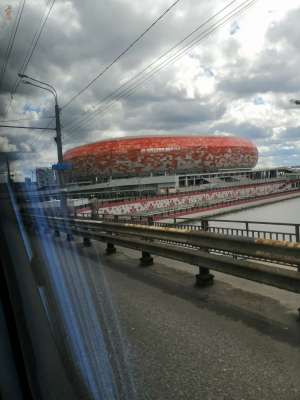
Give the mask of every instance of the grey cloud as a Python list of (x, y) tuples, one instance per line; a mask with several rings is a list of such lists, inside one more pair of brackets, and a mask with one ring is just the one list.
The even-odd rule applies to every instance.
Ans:
[[(271, 25), (266, 35), (266, 39), (267, 43), (262, 53), (257, 56), (253, 63), (247, 63), (246, 59), (240, 56), (234, 57), (234, 63), (227, 65), (227, 69), (224, 76), (219, 81), (218, 88), (225, 93), (231, 93), (238, 97), (247, 97), (257, 93), (268, 93), (268, 92), (280, 94), (287, 93), (296, 93), (299, 91), (300, 81), (299, 69), (300, 59), (300, 52), (299, 31), (298, 26), (300, 15), (300, 8), (289, 12), (284, 19)], [(237, 46), (233, 39), (228, 41), (224, 49), (226, 56), (230, 56), (232, 52), (236, 52)]]
[(267, 93), (269, 92), (282, 94), (287, 92), (291, 93), (299, 91), (300, 78), (297, 72), (299, 68), (300, 57), (293, 57), (292, 54), (286, 54), (286, 52), (274, 49), (270, 49), (265, 51), (257, 63), (249, 68), (249, 67), (244, 70), (240, 68), (235, 71), (228, 72), (227, 76), (219, 82), (218, 88), (226, 93), (227, 92), (233, 93), (237, 96), (247, 97), (259, 93)]
[(272, 130), (265, 128), (258, 127), (251, 123), (245, 123), (237, 124), (233, 121), (229, 123), (223, 123), (217, 124), (213, 126), (213, 132), (221, 132), (233, 134), (246, 138), (251, 139), (256, 141), (259, 140), (264, 140), (272, 137)]
[(201, 123), (209, 121), (215, 118), (219, 118), (225, 113), (225, 108), (222, 104), (212, 106), (209, 102), (203, 103), (197, 100), (176, 99), (150, 103), (144, 108), (142, 114), (139, 109), (135, 110), (133, 109), (126, 112), (124, 127), (131, 131), (138, 131), (143, 129), (162, 130), (174, 130), (178, 133), (192, 125), (197, 125)]
[(288, 13), (284, 21), (278, 21), (273, 24), (268, 31), (267, 36), (271, 43), (275, 43), (282, 42), (286, 46), (293, 47), (295, 51), (299, 51), (300, 44), (299, 43), (299, 29), (300, 9), (294, 9)]
[(8, 138), (4, 136), (0, 136), (0, 153), (5, 152), (5, 153), (8, 152), (16, 151), (17, 149), (17, 148), (14, 144), (10, 143)]
[[(68, 127), (82, 115), (87, 105), (96, 105), (123, 82), (184, 36), (223, 5), (222, 1), (207, 2), (195, 0), (185, 0), (147, 35), (144, 39), (93, 86), (62, 112), (64, 149), (96, 139), (104, 133), (108, 136), (120, 132), (124, 134), (164, 133), (168, 132), (200, 134), (213, 133), (218, 130), (249, 138), (262, 143), (269, 141), (273, 131), (262, 128), (263, 120), (258, 128), (250, 120), (248, 124), (239, 124), (234, 120), (224, 123), (223, 118), (230, 100), (246, 98), (254, 94), (268, 92), (288, 94), (299, 91), (300, 78), (298, 71), (300, 60), (297, 34), (299, 10), (291, 12), (285, 19), (272, 26), (267, 35), (267, 47), (253, 64), (238, 54), (240, 46), (235, 35), (230, 35), (230, 26), (222, 34), (224, 38), (220, 50), (225, 61), (221, 71), (215, 63), (216, 39), (214, 35), (200, 47), (201, 51), (191, 54), (191, 59), (199, 63), (199, 69), (212, 73), (218, 84), (216, 91), (209, 96), (202, 95), (195, 89), (196, 97), (189, 100), (185, 88), (178, 89), (173, 85), (177, 67), (169, 68), (139, 89), (134, 95), (119, 102), (108, 112), (94, 119), (89, 125), (74, 129)], [(62, 105), (125, 48), (164, 9), (172, 2), (168, 1), (111, 0), (107, 1), (57, 0), (27, 71), (29, 75), (53, 84), (58, 90), (60, 104)], [(22, 34), (18, 35), (0, 98), (0, 115), (4, 116), (4, 102), (9, 101), (9, 92), (41, 16), (46, 7), (41, 0), (41, 7), (33, 8), (34, 2), (28, 0), (21, 29)], [(4, 130), (1, 135), (9, 137), (9, 142), (19, 150), (34, 152), (37, 164), (52, 155), (55, 161), (54, 133), (42, 133), (11, 131), (8, 136)], [(36, 88), (20, 86), (13, 102), (13, 109), (20, 118), (30, 116), (31, 112), (22, 110), (24, 105), (43, 108), (39, 118), (33, 122), (33, 126), (43, 126), (49, 122), (41, 117), (53, 114), (53, 99)], [(0, 64), (6, 45), (5, 41), (0, 41)], [(284, 41), (289, 44), (278, 49), (275, 44)], [(237, 21), (233, 21), (232, 27), (243, 26)], [(182, 10), (184, 17), (179, 18), (175, 13)], [(69, 17), (62, 25), (60, 19)]]

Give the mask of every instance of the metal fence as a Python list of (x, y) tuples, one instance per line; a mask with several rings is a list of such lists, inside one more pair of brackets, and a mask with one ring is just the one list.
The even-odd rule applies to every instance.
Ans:
[(287, 243), (283, 241), (263, 240), (247, 237), (240, 237), (236, 235), (228, 236), (216, 233), (208, 232), (207, 220), (203, 220), (203, 227), (190, 226), (187, 230), (182, 226), (178, 229), (174, 229), (174, 225), (170, 224), (173, 229), (166, 227), (150, 226), (132, 223), (120, 223), (104, 221), (43, 216), (26, 214), (22, 216), (26, 224), (41, 234), (47, 233), (52, 228), (56, 236), (60, 236), (60, 231), (66, 233), (67, 240), (73, 240), (73, 234), (82, 237), (84, 246), (91, 245), (90, 239), (107, 243), (106, 255), (113, 254), (116, 250), (115, 245), (134, 249), (142, 252), (141, 265), (146, 267), (154, 263), (151, 254), (185, 262), (199, 267), (199, 272), (196, 276), (196, 284), (202, 286), (212, 284), (213, 278), (210, 269), (294, 292), (300, 294), (300, 243)]
[[(292, 242), (300, 242), (300, 224), (283, 223), (279, 223), (255, 221), (227, 220), (215, 219), (202, 219), (195, 225), (180, 223), (169, 223), (155, 222), (154, 225), (164, 227), (174, 227), (187, 230), (203, 230), (220, 234), (245, 237), (287, 241)], [(181, 219), (177, 218), (176, 222)]]
[[(199, 231), (203, 230), (215, 233), (232, 236), (239, 236), (253, 238), (288, 241), (292, 243), (296, 242), (300, 242), (300, 224), (270, 222), (266, 221), (250, 221), (240, 220), (203, 218), (193, 223), (185, 223), (186, 218), (175, 217), (171, 223), (155, 221), (155, 216), (142, 214), (119, 214), (121, 215), (107, 213), (103, 214), (98, 213), (94, 214), (81, 215), (80, 217), (70, 214), (71, 217), (75, 217), (79, 220), (98, 220), (103, 221), (157, 226), (160, 227), (175, 227), (182, 230)], [(26, 210), (39, 215), (50, 216), (60, 216), (60, 208), (47, 210), (35, 208)]]

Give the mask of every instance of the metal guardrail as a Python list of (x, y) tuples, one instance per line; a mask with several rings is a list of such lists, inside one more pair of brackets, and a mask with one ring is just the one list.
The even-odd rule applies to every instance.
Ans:
[[(180, 218), (174, 218), (174, 224), (158, 222), (153, 223), (157, 226), (166, 227), (175, 227), (179, 229), (204, 230), (215, 233), (233, 236), (237, 236), (275, 240), (279, 240), (293, 242), (300, 242), (300, 224), (255, 221), (211, 219), (203, 218), (198, 224), (193, 225), (185, 223), (176, 223), (182, 219)], [(182, 220), (187, 221), (183, 217)]]
[[(98, 214), (93, 217), (75, 217), (84, 220), (93, 219), (104, 221), (119, 222), (124, 223), (128, 222), (163, 227), (175, 227), (179, 229), (187, 229), (195, 231), (206, 230), (210, 232), (227, 235), (276, 240), (280, 240), (292, 242), (300, 242), (300, 224), (284, 223), (277, 223), (264, 221), (253, 221), (231, 220), (212, 219), (202, 218), (195, 224), (185, 223), (180, 221), (186, 221), (186, 218), (175, 217), (172, 223), (159, 222), (154, 220), (153, 215), (149, 215), (105, 214)], [(219, 222), (219, 226), (215, 224)], [(233, 224), (235, 226), (228, 226)]]
[(300, 242), (300, 224), (280, 223), (267, 222), (257, 221), (238, 221), (228, 220), (222, 222), (230, 225), (232, 223), (243, 226), (238, 228), (230, 227), (218, 226), (214, 226), (214, 223), (218, 223), (223, 221), (221, 220), (209, 219), (207, 223), (211, 224), (209, 227), (209, 231), (218, 233), (222, 233), (232, 235), (237, 235), (275, 240), (281, 240), (293, 242)]
[[(53, 217), (30, 216), (26, 215), (25, 221), (34, 225), (39, 228), (54, 229), (57, 235), (60, 231), (66, 232), (69, 240), (75, 235), (83, 237), (85, 245), (89, 245), (91, 239), (107, 242), (107, 254), (115, 252), (114, 244), (142, 251), (141, 263), (145, 266), (153, 264), (153, 254), (189, 263), (199, 267), (199, 273), (196, 277), (196, 283), (201, 286), (212, 284), (213, 278), (210, 269), (295, 292), (300, 294), (300, 243), (290, 243), (290, 242), (222, 235), (205, 231), (193, 231), (193, 230), (122, 223)], [(244, 257), (251, 259), (244, 261)], [(281, 263), (289, 266), (279, 265)]]
[[(265, 239), (288, 241), (293, 243), (300, 242), (300, 223), (286, 223), (262, 221), (251, 221), (241, 220), (201, 218), (195, 224), (187, 223), (187, 218), (181, 217), (174, 217), (172, 223), (155, 221), (152, 214), (118, 214), (98, 213), (91, 216), (79, 216), (71, 215), (71, 217), (80, 220), (97, 220), (101, 221), (150, 225), (169, 228), (172, 227), (183, 230), (200, 231), (204, 230), (215, 233), (226, 235)], [(25, 210), (30, 213), (52, 216), (60, 216), (59, 212), (54, 209), (48, 211), (40, 209)]]

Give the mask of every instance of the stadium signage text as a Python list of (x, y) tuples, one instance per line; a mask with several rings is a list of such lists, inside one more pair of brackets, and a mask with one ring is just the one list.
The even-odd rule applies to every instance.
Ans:
[(144, 153), (155, 153), (162, 152), (179, 151), (180, 149), (180, 147), (164, 147), (160, 148), (149, 148), (141, 149), (141, 152)]

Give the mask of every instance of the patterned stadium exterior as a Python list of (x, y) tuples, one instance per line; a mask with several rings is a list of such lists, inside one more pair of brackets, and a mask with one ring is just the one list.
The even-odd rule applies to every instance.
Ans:
[(222, 169), (252, 168), (256, 165), (258, 158), (258, 152), (256, 146), (247, 140), (230, 136), (156, 136), (136, 137), (106, 140), (77, 147), (66, 152), (63, 160), (71, 162), (73, 169), (73, 178), (77, 178), (97, 176), (112, 176), (117, 177), (144, 176), (152, 174), (175, 173), (189, 173), (210, 172)]

